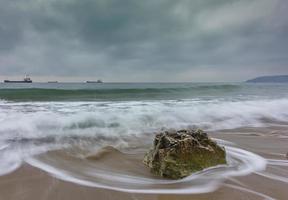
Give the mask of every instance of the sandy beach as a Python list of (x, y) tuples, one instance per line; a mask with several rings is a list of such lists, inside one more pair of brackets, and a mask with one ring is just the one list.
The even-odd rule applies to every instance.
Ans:
[(288, 18), (288, 0), (91, 0), (0, 0), (0, 200), (288, 200)]
[[(271, 127), (269, 128), (247, 128), (211, 133), (210, 135), (215, 138), (235, 143), (243, 149), (250, 151), (266, 159), (267, 165), (264, 171), (252, 173), (248, 175), (242, 176), (229, 177), (222, 182), (216, 190), (202, 194), (148, 194), (123, 192), (107, 189), (103, 189), (81, 185), (81, 184), (69, 181), (64, 181), (55, 176), (55, 174), (51, 174), (25, 163), (17, 170), (7, 175), (0, 177), (0, 200), (13, 200), (17, 199), (26, 200), (52, 199), (59, 200), (74, 200), (81, 199), (85, 200), (100, 199), (122, 199), (120, 200), (135, 199), (144, 200), (149, 199), (170, 200), (175, 200), (212, 199), (216, 200), (225, 199), (245, 200), (250, 199), (275, 199), (286, 200), (288, 195), (287, 184), (288, 161), (285, 156), (287, 152), (288, 136), (287, 132), (285, 131), (286, 127)], [(149, 173), (141, 163), (141, 153), (123, 158), (120, 154), (113, 152), (102, 152), (100, 157), (95, 156), (95, 162), (102, 163), (103, 166), (112, 165), (120, 171), (123, 170), (133, 173), (142, 173), (142, 175), (149, 177)], [(126, 169), (127, 165), (122, 164), (125, 158), (132, 169)], [(67, 162), (75, 162), (67, 158)], [(78, 163), (80, 168), (82, 163)], [(234, 134), (227, 134), (232, 132)]]

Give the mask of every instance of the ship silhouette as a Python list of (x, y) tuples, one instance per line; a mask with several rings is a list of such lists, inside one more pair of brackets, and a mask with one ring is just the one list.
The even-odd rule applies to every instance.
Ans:
[(27, 75), (26, 75), (24, 79), (19, 81), (9, 80), (4, 80), (4, 83), (32, 83), (33, 82), (31, 78)]
[(103, 83), (103, 81), (102, 80), (99, 80), (95, 81), (86, 81), (86, 83)]

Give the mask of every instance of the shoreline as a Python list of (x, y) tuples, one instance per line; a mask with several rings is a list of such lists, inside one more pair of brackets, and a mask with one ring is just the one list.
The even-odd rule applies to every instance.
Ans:
[[(96, 199), (139, 199), (143, 200), (150, 199), (184, 200), (203, 199), (203, 200), (210, 199), (232, 199), (236, 200), (247, 199), (284, 199), (288, 196), (287, 183), (283, 182), (287, 179), (288, 166), (278, 166), (268, 165), (265, 172), (254, 173), (247, 176), (229, 178), (224, 182), (220, 188), (213, 192), (204, 194), (163, 194), (159, 195), (155, 194), (134, 194), (84, 186), (73, 183), (60, 180), (41, 170), (31, 166), (26, 163), (17, 170), (9, 174), (0, 177), (0, 199), (6, 200), (21, 199), (25, 200), (52, 199), (58, 200), (69, 199), (74, 200), (82, 198), (86, 200)], [(280, 134), (282, 130), (278, 130), (278, 135), (268, 133), (270, 129), (266, 129), (266, 136), (261, 135), (264, 129), (258, 128), (258, 132), (261, 136), (236, 131), (232, 134), (224, 134), (215, 133), (209, 134), (213, 137), (236, 143), (242, 148), (253, 152), (267, 159), (284, 160), (288, 161), (285, 156), (287, 152), (287, 147), (288, 139), (286, 134)], [(283, 180), (276, 180), (275, 177), (268, 177), (272, 174), (277, 177), (282, 175)]]

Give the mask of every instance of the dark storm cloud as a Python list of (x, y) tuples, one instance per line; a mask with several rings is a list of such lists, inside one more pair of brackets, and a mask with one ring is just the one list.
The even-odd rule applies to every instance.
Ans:
[[(283, 0), (218, 0), (196, 1), (184, 0), (148, 0), (144, 1), (126, 0), (31, 0), (24, 1), (18, 0), (0, 0), (0, 75), (16, 75), (28, 73), (38, 76), (74, 76), (84, 77), (97, 75), (109, 80), (153, 81), (210, 80), (231, 80), (247, 76), (247, 74), (288, 73), (287, 63), (288, 41), (287, 3)], [(229, 73), (220, 74), (224, 70)]]

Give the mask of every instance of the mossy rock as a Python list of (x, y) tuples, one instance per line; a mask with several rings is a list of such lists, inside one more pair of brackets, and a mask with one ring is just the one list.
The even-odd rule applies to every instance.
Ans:
[(186, 130), (172, 131), (164, 131), (156, 135), (154, 141), (153, 148), (147, 152), (143, 160), (144, 164), (150, 168), (152, 173), (159, 175), (166, 178), (176, 179), (180, 179), (190, 175), (194, 172), (202, 170), (206, 168), (222, 164), (226, 164), (226, 153), (224, 147), (220, 147), (217, 143), (211, 140), (205, 132), (199, 129), (197, 130), (184, 129)]

